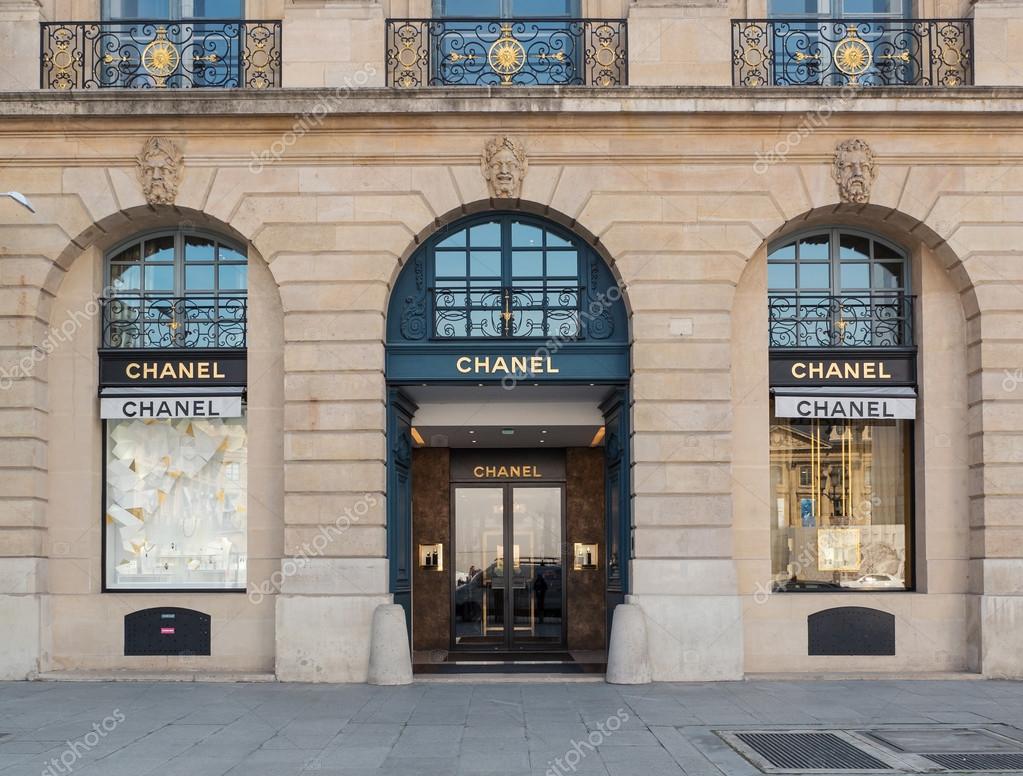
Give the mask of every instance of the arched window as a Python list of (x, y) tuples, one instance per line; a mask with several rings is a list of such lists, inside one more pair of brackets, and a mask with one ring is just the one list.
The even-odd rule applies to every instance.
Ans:
[(245, 346), (247, 279), (247, 257), (244, 249), (216, 235), (194, 231), (175, 230), (151, 233), (115, 248), (106, 259), (103, 346), (114, 348), (236, 348)]
[(775, 589), (787, 591), (904, 590), (913, 587), (913, 437), (916, 395), (915, 353), (912, 337), (913, 298), (906, 252), (879, 237), (849, 229), (833, 228), (790, 236), (770, 247), (767, 266), (769, 309), (772, 409), (770, 436), (771, 491), (768, 501)]
[[(104, 590), (245, 590), (247, 549), (247, 423), (244, 404), (247, 282), (247, 259), (245, 249), (213, 233), (181, 229), (150, 232), (113, 248), (106, 257), (100, 371), (101, 418), (105, 420)], [(121, 349), (141, 349), (141, 353), (121, 353)]]
[(771, 347), (895, 347), (912, 345), (912, 301), (908, 262), (903, 250), (879, 238), (850, 230), (831, 229), (799, 235), (771, 248), (768, 257), (768, 280)]
[(516, 214), (497, 214), (461, 221), (432, 237), (410, 263), (415, 269), (399, 282), (395, 293), (401, 300), (399, 337), (409, 339), (449, 340), (495, 338), (517, 340), (557, 338), (561, 340), (600, 340), (610, 338), (619, 325), (624, 336), (624, 321), (617, 321), (620, 293), (609, 300), (603, 297), (618, 290), (610, 270), (591, 248), (570, 233), (543, 220)]

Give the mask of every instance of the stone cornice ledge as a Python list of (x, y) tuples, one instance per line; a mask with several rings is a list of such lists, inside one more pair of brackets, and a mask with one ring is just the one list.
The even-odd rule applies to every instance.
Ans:
[(635, 114), (722, 113), (786, 114), (825, 111), (840, 113), (1023, 113), (1023, 87), (962, 87), (954, 89), (923, 87), (870, 87), (849, 97), (841, 89), (812, 87), (774, 87), (770, 88), (629, 86), (604, 89), (581, 87), (517, 88), (427, 88), (410, 91), (388, 88), (297, 88), (262, 90), (128, 90), (0, 92), (0, 116), (40, 118), (47, 116), (105, 117), (262, 115), (271, 116), (314, 114), (335, 115), (486, 113), (596, 113)]

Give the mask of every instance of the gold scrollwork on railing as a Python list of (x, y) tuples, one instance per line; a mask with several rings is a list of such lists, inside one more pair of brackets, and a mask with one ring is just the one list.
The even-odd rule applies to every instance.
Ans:
[(839, 86), (848, 84), (862, 86), (911, 85), (951, 87), (973, 82), (972, 23), (969, 19), (911, 19), (862, 18), (858, 19), (768, 19), (734, 20), (732, 26), (733, 55), (733, 84), (745, 86)]
[(387, 21), (387, 85), (408, 88), (426, 86), (475, 85), (482, 86), (579, 85), (614, 86), (627, 82), (626, 25), (625, 20), (589, 19), (517, 18), (513, 20), (489, 19), (395, 19)]

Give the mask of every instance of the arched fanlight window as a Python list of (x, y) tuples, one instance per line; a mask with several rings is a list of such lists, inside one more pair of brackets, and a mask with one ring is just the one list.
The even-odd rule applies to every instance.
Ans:
[(580, 332), (580, 261), (578, 247), (552, 230), (520, 220), (501, 218), (459, 229), (436, 244), (432, 253), (434, 332), (440, 338), (577, 336)]
[(912, 302), (908, 261), (905, 252), (889, 242), (868, 234), (838, 228), (808, 233), (787, 239), (771, 248), (768, 257), (768, 280), (771, 347), (896, 347), (912, 345)]
[(592, 304), (616, 284), (604, 262), (586, 245), (571, 234), (543, 220), (527, 216), (508, 214), (479, 217), (454, 225), (434, 236), (413, 259), (415, 286), (424, 288), (423, 305), (409, 304), (402, 309), (401, 336), (406, 339), (419, 339), (419, 319), (429, 321), (428, 338), (438, 340), (493, 338), (522, 339), (536, 338), (583, 339), (606, 339), (616, 329), (613, 303)]
[(247, 256), (243, 248), (217, 235), (195, 231), (175, 230), (150, 233), (117, 247), (108, 254), (106, 262), (106, 293), (104, 301), (104, 347), (121, 348), (236, 348), (245, 346), (247, 279)]

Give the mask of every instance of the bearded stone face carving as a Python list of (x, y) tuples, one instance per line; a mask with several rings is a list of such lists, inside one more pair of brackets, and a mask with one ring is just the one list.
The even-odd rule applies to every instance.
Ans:
[(482, 174), (488, 184), (490, 196), (496, 199), (518, 199), (521, 195), (522, 182), (529, 167), (523, 145), (515, 139), (505, 136), (491, 139), (486, 143), (481, 161)]
[(838, 185), (840, 200), (847, 203), (862, 204), (869, 202), (872, 184), (877, 176), (876, 164), (872, 150), (867, 143), (859, 139), (850, 139), (837, 145), (831, 174)]
[(173, 204), (183, 175), (181, 152), (176, 144), (167, 137), (153, 136), (146, 141), (141, 154), (137, 157), (138, 175), (146, 201), (151, 205)]

